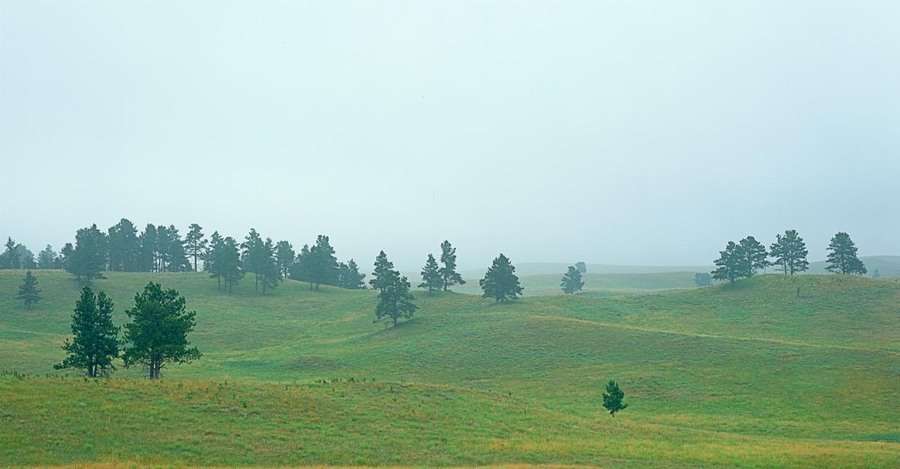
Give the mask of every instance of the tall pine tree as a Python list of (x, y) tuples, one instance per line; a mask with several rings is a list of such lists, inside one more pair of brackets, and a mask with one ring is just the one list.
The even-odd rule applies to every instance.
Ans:
[(105, 270), (107, 259), (107, 236), (97, 228), (96, 223), (88, 228), (79, 229), (76, 234), (76, 243), (70, 257), (66, 263), (66, 270), (73, 274), (81, 282), (90, 282), (94, 279), (102, 277), (101, 272)]
[(296, 255), (291, 243), (287, 241), (279, 241), (276, 245), (276, 257), (279, 273), (281, 278), (287, 278), (290, 274), (290, 270), (295, 261)]
[(733, 242), (729, 241), (724, 251), (720, 251), (720, 257), (714, 261), (716, 269), (711, 272), (713, 278), (722, 281), (728, 280), (732, 284), (738, 279), (744, 276), (746, 271), (746, 261), (747, 257), (740, 245)]
[(185, 238), (184, 246), (186, 253), (193, 261), (193, 271), (198, 272), (198, 261), (202, 259), (207, 247), (208, 241), (206, 240), (202, 231), (202, 227), (198, 224), (194, 223), (189, 226), (189, 230)]
[[(379, 289), (376, 307), (376, 321), (388, 319), (392, 321), (392, 326), (396, 327), (401, 318), (410, 319), (418, 307), (413, 303), (414, 297), (410, 292), (410, 284), (405, 276), (401, 276), (398, 271), (389, 268), (380, 272), (380, 283), (383, 287)], [(384, 255), (383, 266), (392, 265)]]
[(443, 290), (446, 291), (452, 286), (456, 284), (462, 285), (466, 283), (461, 276), (456, 270), (457, 266), (456, 259), (456, 250), (449, 241), (446, 240), (441, 243), (441, 261), (443, 265), (440, 270), (440, 272), (443, 282)]
[(391, 272), (393, 272), (394, 266), (388, 259), (386, 253), (382, 250), (376, 258), (372, 278), (369, 282), (373, 289), (379, 290), (379, 292), (384, 291), (393, 279), (391, 277)]
[(765, 269), (769, 265), (768, 258), (768, 254), (765, 247), (752, 236), (748, 236), (740, 241), (740, 247), (744, 257), (741, 262), (742, 268), (742, 276), (747, 278), (751, 277), (757, 272)]
[(67, 354), (66, 358), (60, 363), (53, 367), (57, 369), (76, 368), (84, 370), (86, 375), (90, 377), (98, 377), (106, 374), (114, 368), (113, 361), (119, 354), (118, 329), (112, 322), (113, 304), (110, 298), (103, 292), (95, 295), (89, 287), (84, 287), (76, 304), (72, 320), (71, 329), (73, 336), (72, 340), (67, 339), (63, 347)]

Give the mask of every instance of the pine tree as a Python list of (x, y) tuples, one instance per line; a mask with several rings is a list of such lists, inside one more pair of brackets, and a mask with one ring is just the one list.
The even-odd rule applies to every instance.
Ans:
[(741, 262), (742, 268), (742, 276), (749, 278), (753, 276), (758, 271), (763, 270), (769, 265), (768, 258), (768, 254), (765, 247), (752, 236), (748, 236), (740, 241), (740, 247), (744, 257)]
[(426, 262), (421, 272), (422, 282), (418, 287), (426, 289), (429, 295), (433, 295), (434, 292), (441, 289), (445, 286), (443, 277), (438, 264), (435, 258), (432, 254), (428, 254)]
[(86, 375), (90, 377), (98, 377), (106, 374), (114, 368), (113, 361), (119, 354), (118, 331), (112, 320), (113, 304), (110, 298), (103, 292), (95, 295), (89, 287), (84, 287), (80, 298), (76, 303), (71, 326), (73, 337), (70, 341), (68, 338), (62, 348), (68, 353), (62, 363), (53, 366), (57, 369), (74, 368), (85, 370)]
[(122, 271), (133, 272), (139, 270), (141, 248), (137, 230), (133, 223), (127, 219), (123, 218), (118, 223), (107, 230), (108, 248), (109, 255), (108, 260), (110, 271)]
[(456, 284), (463, 285), (466, 283), (458, 272), (456, 272), (457, 265), (456, 260), (456, 250), (449, 241), (446, 240), (441, 243), (441, 262), (444, 266), (439, 270), (443, 281), (443, 290), (446, 291), (452, 286)]
[(330, 245), (329, 236), (319, 235), (314, 246), (310, 250), (309, 260), (307, 264), (307, 273), (309, 281), (313, 284), (317, 291), (320, 284), (332, 285), (336, 284), (338, 272), (338, 263), (335, 254), (335, 249)]
[(296, 255), (290, 242), (286, 241), (279, 241), (276, 246), (276, 256), (277, 264), (281, 279), (282, 278), (287, 278), (290, 274), (290, 270), (295, 261)]
[(267, 238), (260, 253), (260, 263), (262, 278), (262, 293), (265, 294), (267, 290), (275, 288), (281, 279), (281, 272), (278, 265), (276, 257), (276, 248), (274, 243), (271, 238)]
[(731, 283), (744, 276), (746, 272), (746, 261), (747, 257), (741, 246), (729, 240), (725, 250), (720, 251), (720, 257), (714, 261), (716, 268), (712, 273), (713, 278), (717, 280), (727, 280)]
[(150, 282), (135, 298), (135, 306), (125, 312), (132, 322), (125, 325), (125, 346), (123, 357), (126, 368), (137, 364), (146, 365), (149, 379), (160, 379), (161, 370), (168, 363), (186, 363), (202, 356), (197, 348), (189, 345), (188, 334), (194, 329), (196, 312), (187, 311), (185, 298), (173, 289), (163, 290), (159, 284)]
[(23, 283), (19, 288), (16, 298), (23, 301), (25, 308), (29, 310), (32, 309), (33, 305), (40, 301), (40, 294), (41, 290), (38, 287), (38, 282), (37, 277), (33, 275), (29, 269), (26, 273)]
[(153, 272), (158, 270), (157, 254), (158, 250), (158, 231), (155, 225), (151, 224), (147, 224), (144, 230), (139, 237), (140, 245), (139, 266), (138, 270), (144, 272)]
[(241, 264), (240, 255), (238, 244), (234, 238), (230, 237), (226, 237), (223, 241), (221, 253), (221, 257), (217, 257), (217, 270), (223, 278), (228, 293), (232, 292), (235, 285), (240, 281), (244, 274)]
[(185, 242), (184, 246), (187, 255), (193, 259), (193, 271), (198, 272), (198, 260), (202, 259), (207, 247), (208, 242), (204, 237), (201, 226), (195, 223), (189, 226), (189, 231), (185, 238)]
[(515, 274), (515, 268), (507, 257), (501, 253), (498, 257), (494, 259), (493, 263), (479, 283), (483, 291), (483, 297), (488, 298), (494, 298), (496, 302), (504, 302), (515, 299), (522, 294), (523, 290), (519, 283), (519, 279)]
[(182, 272), (191, 271), (192, 267), (187, 255), (185, 244), (180, 235), (178, 230), (174, 225), (170, 225), (165, 232), (166, 234), (166, 251), (165, 255), (166, 263), (165, 270), (171, 272)]
[(5, 244), (5, 251), (0, 256), (0, 269), (20, 269), (19, 262), (16, 250), (17, 244), (10, 236)]
[(573, 294), (582, 290), (584, 283), (581, 271), (575, 266), (569, 266), (567, 271), (562, 278), (560, 286), (563, 292), (567, 294)]
[(373, 277), (369, 282), (373, 289), (384, 291), (393, 279), (391, 277), (391, 272), (393, 272), (394, 265), (388, 259), (385, 252), (382, 250), (376, 258), (374, 265)]
[(839, 232), (832, 238), (828, 247), (829, 254), (827, 256), (827, 271), (845, 274), (856, 274), (863, 275), (868, 272), (864, 264), (857, 256), (858, 249), (848, 234), (844, 232)]
[(364, 281), (365, 275), (359, 272), (359, 268), (355, 260), (351, 259), (346, 263), (340, 263), (338, 270), (338, 286), (348, 289), (366, 289)]
[(785, 276), (792, 276), (796, 273), (808, 270), (810, 264), (807, 260), (808, 252), (804, 241), (798, 234), (797, 230), (785, 230), (783, 237), (780, 233), (776, 237), (776, 242), (771, 245), (770, 250), (770, 256), (774, 258), (772, 265), (781, 266)]
[(79, 229), (76, 234), (76, 244), (66, 264), (66, 270), (73, 274), (81, 282), (90, 282), (94, 279), (102, 278), (101, 272), (105, 269), (107, 258), (107, 236), (97, 228), (96, 223), (88, 228)]
[(313, 261), (311, 252), (308, 245), (304, 245), (296, 256), (295, 261), (290, 270), (290, 278), (294, 280), (308, 282), (310, 283), (310, 289), (312, 289), (312, 284), (310, 276), (311, 265)]
[(625, 409), (629, 406), (623, 402), (624, 397), (624, 393), (619, 386), (614, 380), (610, 380), (607, 384), (602, 397), (603, 401), (603, 407), (614, 417), (615, 413)]
[(245, 272), (249, 272), (254, 274), (255, 286), (255, 290), (259, 292), (260, 278), (264, 273), (265, 267), (265, 261), (264, 242), (259, 234), (255, 229), (252, 228), (241, 245), (241, 259)]
[(397, 326), (399, 319), (403, 318), (410, 319), (418, 307), (412, 301), (415, 297), (409, 292), (410, 284), (405, 276), (401, 276), (399, 272), (395, 270), (389, 270), (383, 274), (384, 286), (379, 292), (377, 297), (376, 314), (376, 321), (387, 319), (392, 321), (393, 327)]
[(38, 268), (43, 269), (52, 269), (57, 268), (58, 262), (58, 257), (59, 257), (53, 249), (51, 245), (48, 244), (38, 255)]
[(222, 271), (223, 261), (222, 257), (224, 253), (224, 241), (218, 231), (214, 231), (211, 237), (204, 254), (204, 270), (209, 273), (211, 278), (217, 278), (217, 289), (222, 290), (222, 283), (223, 273)]

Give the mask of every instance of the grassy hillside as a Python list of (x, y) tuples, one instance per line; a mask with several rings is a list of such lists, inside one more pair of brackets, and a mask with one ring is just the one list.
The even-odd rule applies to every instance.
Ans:
[[(900, 460), (900, 412), (895, 401), (900, 392), (900, 282), (809, 275), (792, 281), (769, 275), (730, 286), (627, 297), (533, 297), (502, 306), (466, 294), (418, 295), (417, 318), (393, 330), (373, 323), (374, 293), (327, 288), (314, 293), (301, 284), (289, 281), (265, 297), (255, 294), (248, 280), (231, 296), (218, 293), (214, 283), (200, 274), (114, 274), (97, 284), (114, 298), (119, 324), (134, 294), (150, 279), (179, 289), (198, 313), (194, 342), (205, 354), (199, 362), (165, 370), (162, 383), (140, 380), (138, 370), (119, 370), (112, 379), (93, 382), (51, 369), (59, 359), (78, 287), (62, 272), (38, 272), (45, 299), (35, 311), (25, 311), (11, 299), (22, 273), (0, 271), (0, 369), (32, 376), (0, 375), (0, 465), (135, 461), (140, 463), (245, 465), (358, 464), (454, 465), (551, 462), (625, 467), (784, 466), (896, 467)], [(614, 419), (603, 413), (599, 403), (602, 384), (611, 377), (620, 381), (632, 406)]]

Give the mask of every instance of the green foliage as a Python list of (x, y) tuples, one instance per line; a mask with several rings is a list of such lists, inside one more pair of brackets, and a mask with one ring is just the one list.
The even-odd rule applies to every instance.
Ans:
[(195, 223), (189, 226), (189, 231), (185, 238), (185, 251), (187, 255), (193, 259), (193, 271), (198, 271), (198, 263), (206, 251), (208, 242), (204, 237), (201, 226)]
[(380, 292), (384, 291), (389, 286), (393, 280), (394, 265), (388, 259), (386, 253), (382, 250), (378, 255), (374, 263), (374, 268), (372, 278), (369, 282), (372, 287)]
[(828, 271), (843, 274), (856, 274), (863, 275), (868, 272), (864, 264), (857, 256), (858, 249), (848, 234), (844, 232), (838, 232), (831, 240), (827, 249), (829, 252), (826, 259)]
[(447, 239), (441, 243), (441, 262), (443, 265), (439, 271), (443, 281), (443, 290), (447, 292), (450, 286), (457, 285), (464, 285), (466, 282), (456, 270), (457, 266), (457, 261), (456, 250)]
[(43, 269), (56, 269), (61, 268), (61, 260), (59, 255), (53, 250), (52, 246), (48, 244), (38, 255), (38, 268)]
[(784, 274), (792, 276), (796, 273), (806, 271), (809, 267), (809, 263), (807, 259), (808, 253), (805, 243), (796, 230), (786, 230), (783, 235), (779, 233), (776, 237), (776, 242), (771, 245), (770, 250), (770, 256), (774, 258), (772, 265), (781, 266)]
[(76, 234), (76, 243), (74, 249), (67, 258), (65, 269), (72, 274), (81, 282), (90, 282), (95, 279), (102, 278), (102, 272), (106, 269), (107, 253), (107, 237), (94, 225), (88, 228), (79, 229)]
[(107, 230), (108, 248), (108, 270), (113, 271), (122, 271), (133, 272), (141, 270), (140, 263), (141, 247), (137, 229), (130, 220), (123, 218), (118, 223)]
[(123, 361), (127, 367), (139, 364), (147, 366), (149, 379), (159, 379), (162, 368), (168, 363), (185, 363), (199, 358), (201, 354), (196, 347), (192, 347), (188, 340), (188, 334), (194, 329), (196, 312), (187, 312), (185, 299), (174, 289), (163, 289), (160, 284), (151, 282), (134, 299), (134, 306), (125, 312), (132, 322), (125, 325)]
[(290, 242), (282, 240), (276, 244), (275, 253), (276, 261), (280, 277), (283, 279), (289, 277), (291, 268), (296, 260), (296, 254)]
[(338, 276), (338, 263), (335, 254), (335, 250), (330, 244), (329, 237), (324, 235), (318, 235), (315, 245), (310, 248), (304, 269), (308, 280), (317, 291), (322, 284), (329, 285), (336, 285)]
[(446, 286), (441, 270), (435, 258), (432, 254), (428, 254), (426, 262), (421, 272), (422, 283), (418, 287), (426, 289), (429, 295), (433, 294), (433, 292), (440, 290)]
[(353, 258), (346, 263), (339, 263), (338, 270), (338, 279), (337, 286), (347, 289), (366, 289), (364, 281), (365, 275), (359, 272), (359, 267)]
[(624, 393), (619, 386), (614, 380), (610, 380), (607, 384), (604, 392), (602, 396), (603, 403), (603, 407), (614, 417), (616, 413), (628, 407), (628, 404), (623, 403)]
[(251, 229), (241, 246), (242, 251), (241, 256), (241, 260), (244, 271), (254, 273), (255, 287), (257, 291), (261, 291), (264, 295), (269, 290), (276, 287), (280, 278), (280, 273), (275, 255), (275, 247), (273, 241), (268, 237), (264, 242), (255, 229)]
[(40, 299), (40, 290), (38, 287), (38, 281), (31, 271), (27, 271), (22, 284), (19, 288), (16, 298), (23, 302), (26, 309), (31, 309)]
[(99, 292), (96, 296), (89, 287), (84, 287), (76, 304), (71, 324), (72, 339), (67, 339), (62, 348), (67, 354), (66, 358), (60, 363), (54, 366), (56, 369), (73, 368), (84, 370), (85, 374), (90, 377), (97, 377), (107, 374), (114, 369), (113, 361), (119, 354), (118, 342), (117, 338), (119, 329), (112, 323), (113, 305), (112, 300), (103, 292)]
[(765, 269), (769, 265), (768, 258), (768, 254), (765, 247), (752, 236), (748, 236), (740, 241), (740, 249), (745, 257), (740, 264), (743, 272), (742, 276), (747, 278), (751, 277), (757, 272)]
[(582, 290), (584, 285), (584, 281), (582, 276), (582, 272), (575, 266), (569, 266), (567, 271), (562, 278), (560, 285), (562, 291), (566, 294), (573, 294)]
[(488, 298), (494, 298), (496, 302), (505, 302), (515, 299), (522, 294), (523, 290), (515, 273), (515, 268), (507, 257), (501, 253), (498, 257), (494, 259), (493, 263), (479, 283), (483, 292), (483, 297)]
[[(381, 273), (380, 285), (375, 312), (376, 316), (376, 322), (387, 319), (391, 320), (394, 327), (396, 327), (400, 318), (410, 319), (418, 307), (411, 301), (415, 298), (410, 292), (410, 284), (405, 276), (401, 276), (399, 272), (395, 270), (388, 270)], [(384, 259), (387, 265), (392, 265), (387, 259), (385, 254)], [(385, 253), (382, 250), (379, 257)]]

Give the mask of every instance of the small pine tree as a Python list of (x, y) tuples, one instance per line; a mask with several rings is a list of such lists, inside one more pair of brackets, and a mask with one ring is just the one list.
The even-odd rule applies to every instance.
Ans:
[(569, 266), (567, 271), (562, 278), (560, 286), (563, 292), (567, 294), (573, 294), (582, 290), (584, 283), (581, 270), (580, 270), (575, 266)]
[(41, 291), (38, 287), (38, 281), (36, 276), (30, 271), (27, 271), (22, 284), (19, 288), (16, 298), (23, 301), (24, 305), (27, 310), (31, 310), (34, 304), (35, 304), (41, 300), (40, 293)]
[(348, 289), (365, 289), (365, 282), (364, 284), (365, 274), (359, 273), (359, 267), (353, 258), (346, 263), (339, 263), (338, 270), (338, 286)]
[(857, 256), (857, 249), (854, 243), (848, 234), (844, 232), (839, 232), (832, 238), (828, 247), (829, 254), (827, 256), (827, 270), (831, 272), (846, 274), (856, 274), (863, 275), (868, 272), (864, 264)]
[(432, 254), (428, 254), (427, 260), (421, 272), (422, 282), (418, 287), (426, 289), (429, 295), (430, 295), (444, 287), (444, 280), (437, 262), (435, 258)]
[(443, 282), (443, 290), (446, 291), (452, 286), (456, 284), (463, 285), (466, 283), (460, 274), (456, 271), (457, 266), (456, 257), (456, 250), (449, 241), (445, 240), (441, 245), (441, 261), (443, 265), (440, 270)]
[(125, 312), (132, 321), (125, 325), (125, 346), (123, 358), (126, 367), (141, 364), (147, 366), (149, 379), (159, 379), (162, 368), (169, 362), (178, 363), (190, 362), (202, 356), (197, 348), (189, 346), (188, 335), (194, 329), (196, 312), (187, 311), (185, 298), (173, 289), (163, 290), (160, 284), (150, 282), (141, 293), (136, 294), (134, 307)]
[(381, 320), (388, 319), (392, 321), (393, 327), (396, 327), (400, 318), (410, 319), (418, 308), (412, 301), (415, 297), (409, 292), (410, 284), (405, 276), (402, 276), (395, 270), (388, 273), (385, 287), (379, 293), (375, 312), (376, 316), (376, 322)]
[(106, 374), (114, 368), (113, 361), (119, 354), (119, 345), (117, 337), (119, 330), (112, 322), (113, 304), (110, 298), (103, 292), (95, 295), (89, 287), (84, 287), (80, 298), (76, 303), (71, 326), (73, 337), (70, 341), (68, 338), (62, 348), (68, 353), (62, 363), (53, 366), (57, 369), (72, 368), (83, 369), (88, 377), (98, 377)]
[(619, 386), (614, 380), (611, 380), (607, 383), (605, 391), (602, 396), (603, 402), (603, 407), (614, 417), (616, 413), (628, 407), (628, 404), (623, 403), (624, 393)]
[(519, 283), (519, 279), (515, 274), (515, 268), (507, 257), (501, 253), (498, 257), (494, 259), (493, 263), (479, 283), (483, 291), (483, 297), (488, 298), (494, 298), (496, 302), (504, 302), (515, 299), (522, 294), (523, 290)]
[(280, 277), (283, 279), (287, 278), (290, 274), (290, 270), (296, 259), (296, 254), (290, 242), (282, 240), (276, 244), (275, 255)]

